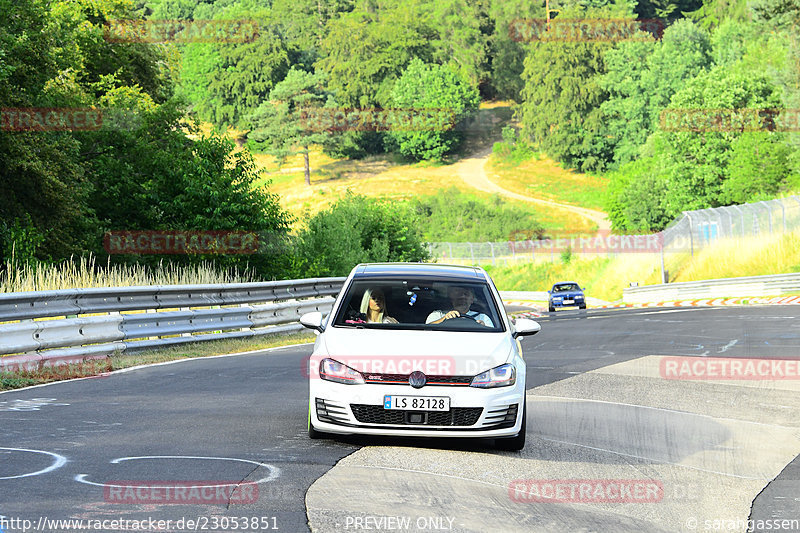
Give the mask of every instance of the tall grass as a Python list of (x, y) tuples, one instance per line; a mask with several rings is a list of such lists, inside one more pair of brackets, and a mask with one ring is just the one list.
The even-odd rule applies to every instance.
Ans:
[(216, 269), (213, 264), (205, 263), (194, 265), (178, 265), (171, 263), (159, 263), (158, 267), (152, 268), (140, 265), (98, 265), (95, 256), (72, 258), (59, 264), (31, 263), (20, 263), (13, 260), (6, 263), (4, 268), (0, 270), (0, 293), (78, 288), (155, 285), (229, 283), (256, 281), (254, 273), (247, 270), (240, 272), (236, 269), (227, 271)]

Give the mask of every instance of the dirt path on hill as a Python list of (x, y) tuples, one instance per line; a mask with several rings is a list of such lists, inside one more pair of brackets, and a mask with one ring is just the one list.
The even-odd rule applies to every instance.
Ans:
[(537, 204), (566, 209), (586, 218), (597, 224), (599, 230), (611, 230), (611, 224), (604, 212), (543, 199), (523, 195), (503, 188), (490, 180), (485, 170), (485, 166), (492, 152), (491, 146), (480, 150), (469, 157), (460, 160), (452, 166), (460, 178), (469, 186), (484, 192), (500, 195)]

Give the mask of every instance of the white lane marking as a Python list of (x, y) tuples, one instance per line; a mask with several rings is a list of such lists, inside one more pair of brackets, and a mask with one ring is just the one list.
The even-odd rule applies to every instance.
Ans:
[(32, 398), (34, 399), (26, 400), (20, 399), (12, 400), (8, 406), (9, 402), (0, 402), (0, 412), (19, 411), (38, 411), (41, 407), (48, 406), (68, 406), (71, 404), (65, 403), (51, 403), (56, 402), (57, 398)]
[(551, 442), (575, 446), (588, 449), (610, 453), (617, 455), (653, 462), (660, 464), (666, 464), (685, 468), (708, 473), (743, 479), (765, 481), (773, 478), (764, 478), (745, 476), (696, 467), (673, 462), (656, 459), (649, 457), (642, 456), (620, 452), (603, 448), (589, 446), (572, 442), (546, 438), (534, 434), (533, 436), (540, 439)]
[(726, 351), (738, 343), (738, 339), (733, 339), (735, 340), (730, 341), (727, 345), (721, 348), (718, 353), (722, 353)]
[[(280, 468), (266, 463), (237, 458), (214, 457), (198, 456), (140, 456), (136, 457), (128, 457), (118, 458), (109, 462), (112, 464), (118, 464), (125, 461), (161, 459), (177, 459), (200, 460), (211, 460), (230, 461), (248, 463), (269, 469), (270, 473), (265, 477), (253, 482), (257, 484), (266, 483), (278, 478), (281, 474)], [(125, 486), (92, 482), (87, 479), (88, 474), (78, 474), (73, 479), (78, 482), (96, 486), (105, 487), (126, 488)], [(204, 485), (212, 487), (225, 487), (237, 485), (238, 484), (222, 484), (218, 485)], [(152, 487), (155, 488), (169, 488), (167, 487)]]
[(40, 475), (48, 473), (61, 467), (68, 462), (67, 461), (66, 457), (51, 452), (39, 450), (15, 448), (4, 447), (0, 447), (0, 450), (5, 450), (23, 452), (36, 453), (48, 455), (54, 458), (54, 462), (47, 468), (37, 471), (20, 475), (12, 476), (0, 477), (0, 480), (15, 479)]

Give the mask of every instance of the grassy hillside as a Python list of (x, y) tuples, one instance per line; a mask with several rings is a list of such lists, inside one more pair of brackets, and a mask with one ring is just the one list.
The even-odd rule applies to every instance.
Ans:
[[(255, 160), (264, 171), (263, 185), (269, 183), (270, 190), (280, 196), (283, 207), (296, 216), (299, 223), (309, 216), (325, 208), (349, 191), (371, 197), (388, 198), (402, 201), (455, 188), (479, 202), (493, 205), (492, 195), (467, 185), (458, 172), (465, 171), (459, 165), (466, 157), (488, 156), (495, 141), (500, 140), (502, 127), (508, 124), (511, 118), (510, 104), (504, 102), (483, 103), (475, 121), (465, 126), (466, 138), (460, 156), (455, 156), (443, 163), (409, 163), (390, 155), (376, 155), (360, 160), (334, 159), (326, 155), (318, 148), (313, 148), (310, 156), (312, 186), (304, 184), (303, 159), (301, 155), (292, 156), (279, 166), (269, 154), (254, 154)], [(523, 164), (523, 178), (532, 184), (538, 180), (546, 186), (524, 190), (510, 178), (514, 173), (514, 168), (508, 165), (496, 169), (485, 166), (490, 179), (503, 178), (507, 183), (496, 182), (511, 191), (534, 197), (553, 199), (587, 207), (598, 207), (598, 202), (593, 200), (581, 205), (583, 199), (589, 199), (601, 192), (605, 184), (594, 178), (560, 169), (551, 161), (531, 159)], [(591, 231), (595, 226), (591, 221), (576, 216), (567, 209), (543, 206), (524, 201), (503, 197), (503, 201), (509, 208), (530, 213), (545, 229)], [(564, 191), (564, 194), (539, 194), (539, 189)], [(584, 191), (582, 196), (574, 191)]]
[[(637, 282), (641, 285), (660, 283), (660, 256), (656, 254), (626, 254), (610, 258), (580, 259), (576, 256), (567, 264), (560, 262), (551, 263), (546, 261), (508, 266), (485, 266), (500, 290), (521, 290), (534, 291), (547, 290), (555, 282), (561, 280), (575, 280), (587, 289), (587, 295), (609, 301), (622, 299), (622, 290), (632, 282)], [(693, 258), (689, 253), (666, 254), (665, 261), (671, 282), (676, 282), (735, 277), (788, 273), (800, 271), (800, 230), (791, 233), (732, 240), (723, 240), (702, 250), (696, 251)]]

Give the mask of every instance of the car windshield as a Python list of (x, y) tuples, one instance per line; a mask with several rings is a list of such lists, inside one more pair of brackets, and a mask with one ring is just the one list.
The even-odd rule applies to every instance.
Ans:
[(334, 326), (343, 327), (383, 328), (394, 329), (498, 332), (505, 330), (497, 306), (487, 284), (432, 280), (428, 279), (371, 279), (365, 280), (354, 280), (349, 286), (334, 320)]
[(577, 284), (573, 283), (566, 283), (564, 284), (560, 284), (554, 285), (552, 292), (562, 292), (577, 291), (581, 291)]

